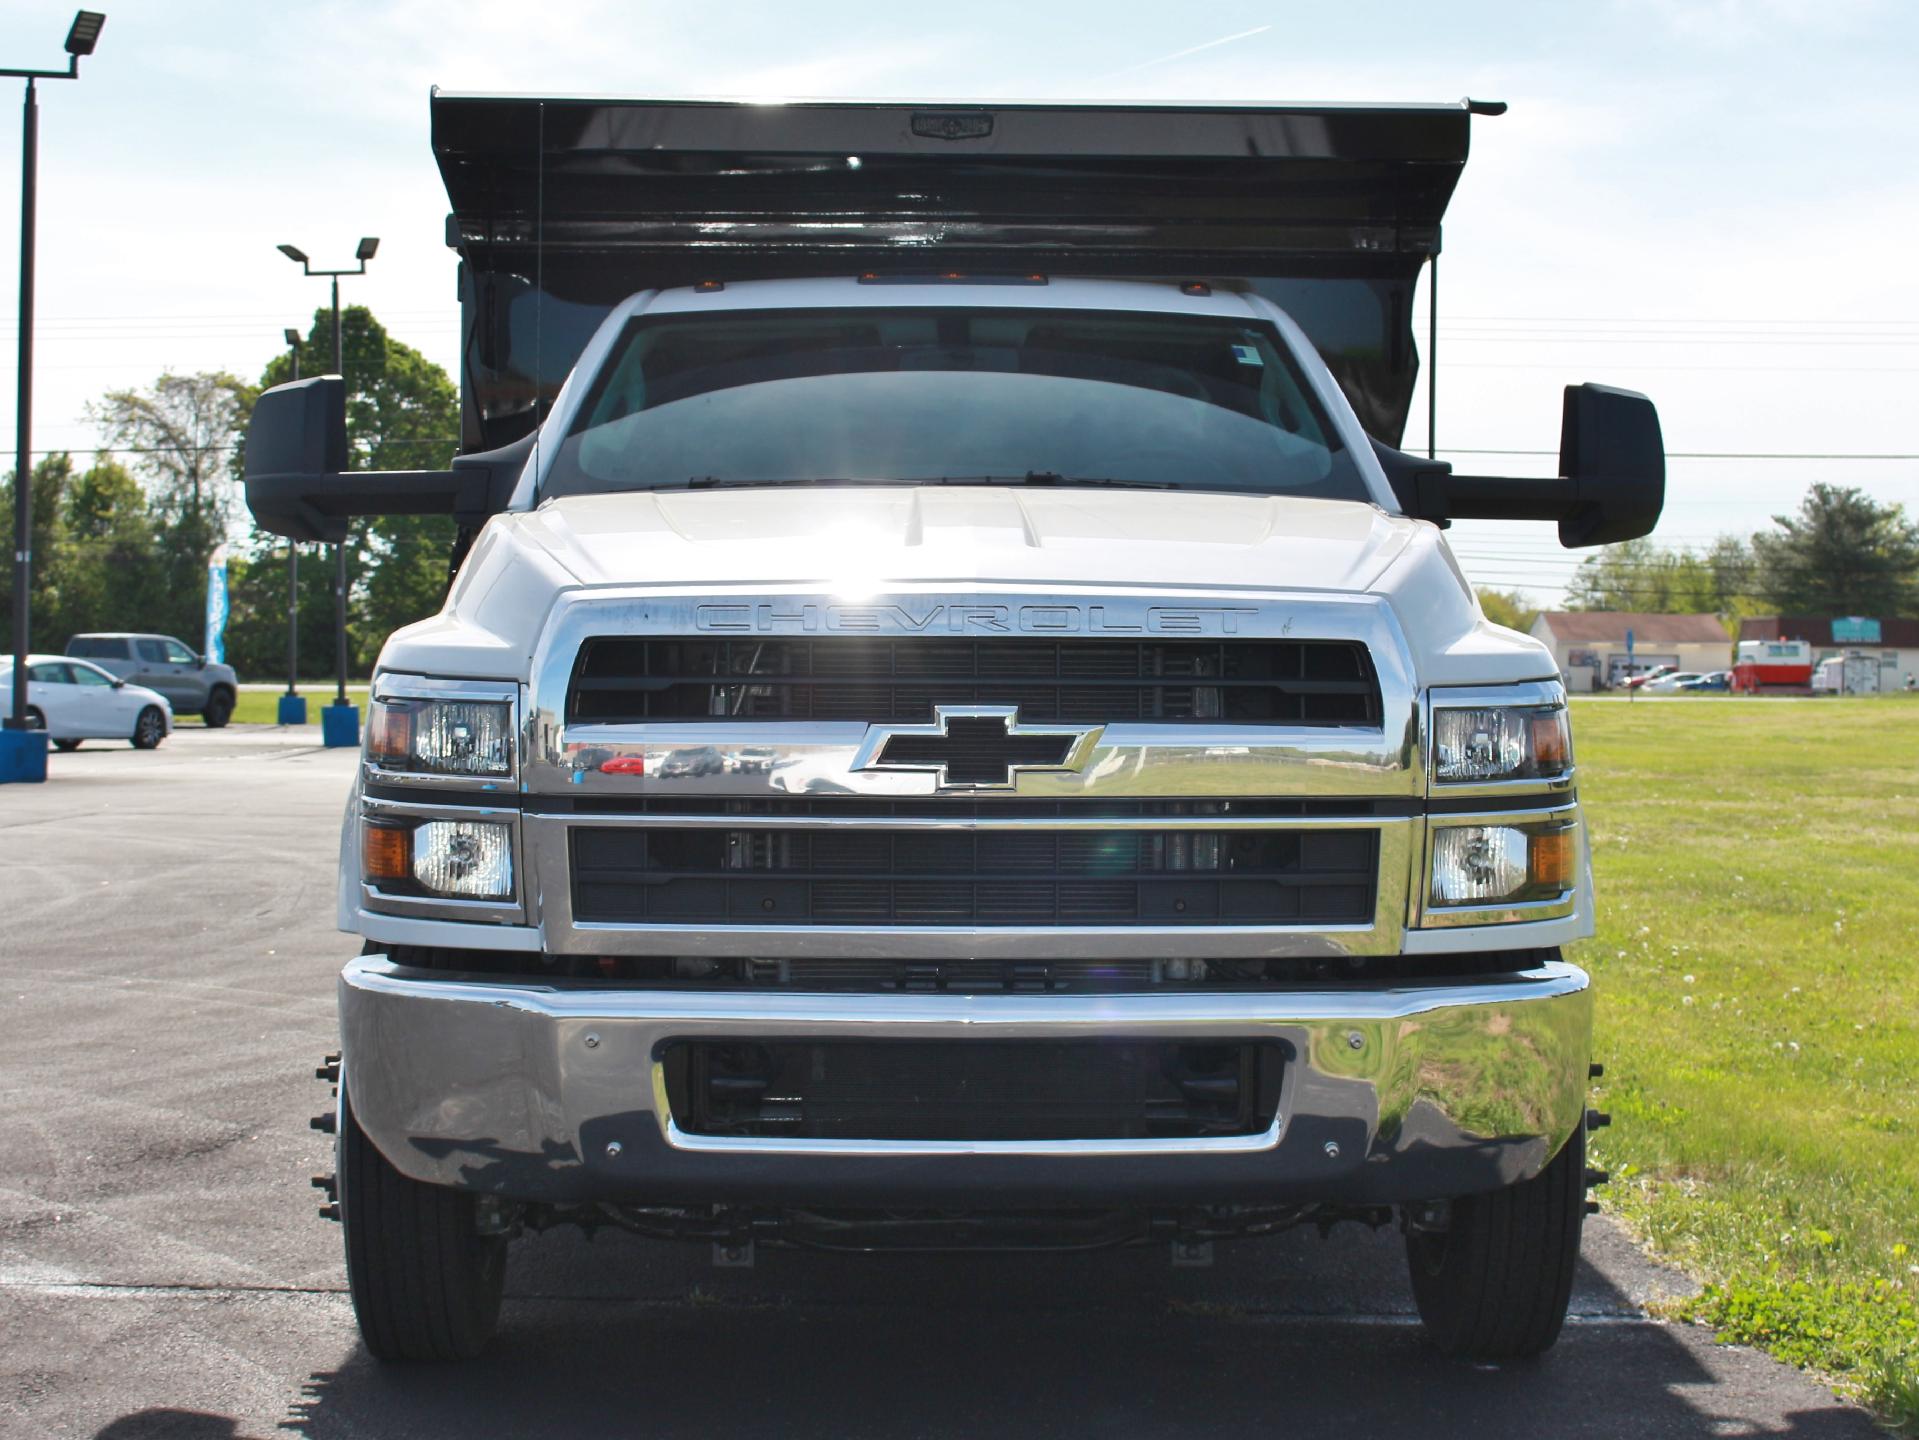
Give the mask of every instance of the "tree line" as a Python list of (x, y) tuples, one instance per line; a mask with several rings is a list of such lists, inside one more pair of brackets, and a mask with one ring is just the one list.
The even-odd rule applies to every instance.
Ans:
[[(35, 463), (32, 483), (33, 567), (30, 614), (32, 649), (58, 653), (71, 635), (89, 630), (140, 630), (175, 635), (198, 650), (203, 636), (207, 567), (218, 545), (227, 543), (230, 616), (225, 636), (227, 658), (244, 679), (278, 680), (286, 671), (289, 543), (250, 526), (240, 484), (245, 427), (259, 392), (294, 377), (291, 351), (277, 354), (254, 383), (224, 372), (161, 376), (148, 388), (107, 392), (86, 411), (107, 446), (86, 466), (58, 452)], [(366, 307), (349, 307), (341, 318), (350, 459), (356, 469), (423, 469), (444, 467), (458, 448), (458, 389), (443, 369), (390, 335)], [(353, 522), (347, 549), (349, 671), (366, 675), (389, 631), (438, 610), (444, 593), (454, 528), (449, 516), (379, 517)], [(334, 665), (334, 559), (330, 547), (302, 546), (299, 573), (300, 672), (306, 679), (331, 676)], [(298, 347), (301, 374), (333, 371), (332, 311), (321, 309)], [(12, 472), (0, 533), (12, 553)], [(11, 627), (11, 592), (0, 600), (0, 624)]]
[[(1771, 527), (1748, 536), (1726, 535), (1701, 548), (1663, 545), (1647, 537), (1608, 546), (1583, 559), (1566, 589), (1566, 608), (1573, 610), (1718, 614), (1735, 633), (1739, 619), (1755, 615), (1866, 616), (1882, 618), (1919, 615), (1919, 527), (1898, 504), (1883, 504), (1856, 488), (1817, 483), (1811, 486), (1794, 514), (1773, 516)], [(1538, 613), (1523, 593), (1481, 588), (1480, 599), (1489, 619), (1527, 630)]]

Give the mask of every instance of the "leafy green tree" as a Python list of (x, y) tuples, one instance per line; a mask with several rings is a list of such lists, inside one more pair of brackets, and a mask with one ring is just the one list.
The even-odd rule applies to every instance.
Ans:
[[(71, 456), (57, 452), (40, 460), (32, 468), (30, 504), (31, 508), (29, 617), (30, 647), (35, 650), (58, 649), (65, 636), (60, 627), (66, 623), (60, 558), (65, 537), (64, 516), (65, 495), (72, 478)], [(13, 524), (16, 471), (7, 472), (3, 512), (0, 516), (0, 552), (11, 557), (15, 550)], [(0, 597), (1, 643), (10, 643), (13, 619), (11, 570), (8, 566), (5, 597)]]
[(1702, 552), (1660, 545), (1645, 537), (1609, 546), (1583, 559), (1567, 590), (1569, 609), (1666, 613), (1714, 613), (1726, 618), (1754, 612), (1758, 603), (1753, 586), (1754, 562), (1749, 545), (1737, 536), (1722, 536)]
[[(81, 631), (143, 627), (163, 602), (167, 578), (146, 493), (127, 467), (104, 455), (66, 486), (64, 530), (57, 557), (64, 619), (56, 643)], [(197, 625), (192, 633), (181, 632), (190, 643), (197, 643)]]
[(1795, 515), (1774, 517), (1775, 530), (1756, 533), (1751, 543), (1758, 566), (1759, 589), (1776, 614), (1897, 616), (1919, 613), (1919, 527), (1898, 504), (1879, 504), (1858, 488), (1813, 484)]
[[(342, 312), (342, 341), (350, 463), (355, 469), (434, 469), (450, 463), (459, 435), (458, 392), (449, 375), (415, 349), (393, 338), (366, 307), (349, 307)], [(446, 588), (454, 529), (450, 516), (394, 516), (354, 521), (348, 538), (349, 668), (356, 675), (367, 672), (388, 632), (438, 610)], [(257, 532), (242, 565), (236, 564), (229, 580), (233, 610), (228, 647), (248, 673), (284, 673), (287, 578), (286, 541)], [(334, 557), (331, 547), (306, 546), (300, 564), (300, 650), (302, 675), (331, 676), (334, 666)], [(321, 308), (298, 349), (302, 375), (333, 372), (332, 311)], [(260, 389), (292, 379), (293, 357), (282, 351), (264, 368)], [(248, 413), (257, 390), (249, 392), (244, 409)]]
[(243, 382), (225, 371), (181, 375), (165, 372), (148, 388), (110, 391), (86, 410), (113, 450), (126, 455), (145, 489), (160, 582), (139, 619), (129, 617), (114, 627), (136, 624), (197, 642), (204, 616), (207, 564), (216, 548), (227, 539), (237, 509), (230, 459), (238, 444), (251, 393)]
[(1494, 623), (1522, 632), (1529, 632), (1538, 614), (1538, 608), (1532, 605), (1530, 598), (1520, 591), (1504, 591), (1487, 587), (1478, 587), (1477, 594), (1486, 617)]
[(1675, 555), (1644, 537), (1605, 547), (1583, 558), (1566, 590), (1569, 610), (1664, 612), (1673, 610)]

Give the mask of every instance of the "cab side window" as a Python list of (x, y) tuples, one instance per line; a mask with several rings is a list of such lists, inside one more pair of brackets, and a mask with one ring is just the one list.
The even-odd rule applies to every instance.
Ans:
[(197, 663), (197, 656), (178, 641), (168, 639), (163, 642), (167, 662), (178, 665), (193, 665)]
[(166, 648), (160, 640), (140, 639), (135, 642), (139, 657), (142, 661), (155, 664), (170, 663)]
[(74, 665), (67, 667), (70, 671), (73, 683), (82, 686), (110, 687), (113, 682), (106, 674), (86, 665)]

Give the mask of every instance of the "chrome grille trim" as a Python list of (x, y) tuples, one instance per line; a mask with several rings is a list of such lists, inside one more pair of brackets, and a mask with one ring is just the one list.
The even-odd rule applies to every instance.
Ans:
[[(688, 817), (527, 814), (523, 816), (529, 892), (537, 896), (543, 948), (561, 954), (805, 957), (859, 956), (904, 959), (1071, 959), (1093, 954), (1114, 959), (1198, 955), (1238, 958), (1397, 954), (1409, 907), (1413, 853), (1420, 847), (1421, 821), (1400, 817), (1369, 817), (1362, 820), (1309, 819), (1244, 829), (1370, 829), (1378, 832), (1379, 873), (1371, 922), (1358, 925), (1256, 926), (1194, 924), (1103, 926), (762, 925), (581, 922), (573, 916), (570, 868), (571, 830), (577, 827), (684, 825)], [(710, 817), (728, 828), (741, 829), (740, 817)], [(911, 822), (888, 822), (895, 829), (921, 828)], [(972, 828), (1003, 828), (992, 821)]]
[[(1380, 724), (1335, 726), (1195, 721), (1108, 723), (1076, 772), (1023, 772), (1003, 794), (1044, 801), (1282, 798), (1322, 802), (1419, 801), (1427, 794), (1424, 713), (1408, 646), (1389, 607), (1378, 597), (1194, 588), (1146, 596), (1093, 586), (1033, 593), (987, 584), (958, 589), (935, 584), (894, 587), (878, 598), (848, 601), (823, 584), (744, 593), (724, 586), (662, 594), (636, 585), (564, 593), (534, 653), (522, 735), (524, 793), (593, 799), (616, 813), (523, 814), (525, 892), (545, 950), (564, 954), (957, 959), (1145, 959), (1202, 954), (1224, 958), (1281, 958), (1398, 953), (1418, 903), (1411, 872), (1423, 842), (1423, 819), (1376, 815), (939, 817), (935, 775), (854, 768), (870, 739), (867, 723), (730, 719), (590, 725), (565, 723), (567, 698), (581, 646), (591, 638), (687, 635), (1007, 635), (1330, 640), (1364, 645), (1378, 686)], [(1379, 870), (1369, 924), (1306, 926), (992, 926), (584, 924), (571, 910), (570, 830), (579, 825), (776, 830), (826, 823), (869, 829), (999, 830), (1366, 829), (1377, 831)], [(737, 815), (717, 802), (766, 798), (910, 800), (925, 801), (928, 818)], [(715, 803), (707, 814), (617, 813), (618, 799), (656, 799)]]

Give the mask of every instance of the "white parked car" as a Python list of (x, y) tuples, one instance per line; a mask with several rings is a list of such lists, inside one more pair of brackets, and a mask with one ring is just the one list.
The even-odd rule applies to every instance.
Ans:
[[(155, 691), (123, 681), (88, 661), (60, 656), (29, 655), (26, 715), (32, 728), (47, 729), (55, 749), (71, 752), (87, 739), (125, 739), (138, 749), (155, 749), (172, 730), (172, 711), (167, 699)], [(11, 716), (13, 661), (0, 657), (0, 714)]]
[(1650, 679), (1641, 687), (1642, 693), (1665, 693), (1678, 692), (1691, 683), (1703, 679), (1706, 672), (1694, 672), (1675, 671)]

